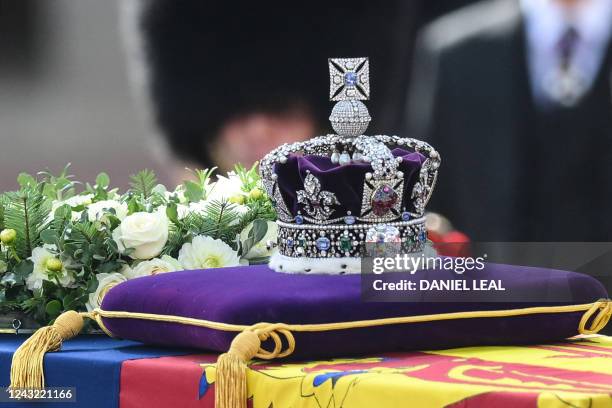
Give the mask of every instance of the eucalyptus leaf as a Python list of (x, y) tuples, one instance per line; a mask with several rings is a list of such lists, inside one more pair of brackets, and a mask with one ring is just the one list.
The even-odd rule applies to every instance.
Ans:
[(23, 172), (21, 173), (20, 173), (17, 179), (18, 182), (21, 187), (29, 187), (36, 186), (37, 182), (35, 178), (29, 174), (24, 172)]
[(176, 224), (179, 224), (178, 213), (177, 204), (175, 203), (169, 203), (166, 209), (166, 214), (169, 220)]
[(202, 200), (204, 195), (204, 190), (202, 186), (192, 181), (188, 180), (183, 183), (185, 190), (185, 197), (191, 202), (197, 202)]
[(87, 287), (86, 289), (88, 293), (92, 293), (96, 291), (97, 288), (99, 283), (97, 278), (94, 274), (89, 280), (87, 283)]
[(45, 311), (49, 317), (54, 318), (52, 317), (56, 317), (61, 313), (62, 309), (62, 304), (59, 300), (54, 299), (46, 303), (45, 310)]
[(109, 186), (110, 182), (110, 178), (107, 173), (103, 172), (102, 172), (97, 175), (96, 180), (96, 186), (105, 189)]
[(13, 269), (13, 273), (15, 274), (16, 278), (17, 284), (24, 282), (27, 277), (33, 272), (33, 263), (29, 260), (23, 260), (16, 265)]
[(260, 241), (265, 237), (268, 229), (267, 221), (261, 219), (257, 219), (253, 221), (252, 227), (249, 232), (246, 239), (241, 244), (241, 255), (245, 255), (248, 254), (252, 247)]
[(42, 231), (41, 230), (40, 237), (44, 244), (56, 244), (59, 238), (57, 233), (58, 232), (52, 229), (47, 229)]

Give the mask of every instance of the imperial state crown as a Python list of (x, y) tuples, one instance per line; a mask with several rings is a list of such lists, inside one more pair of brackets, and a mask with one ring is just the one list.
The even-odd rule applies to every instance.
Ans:
[(330, 77), (330, 100), (336, 101), (329, 119), (336, 134), (316, 137), (306, 141), (280, 145), (261, 160), (260, 170), (264, 186), (277, 211), (279, 232), (277, 241), (278, 251), (271, 259), (270, 266), (277, 271), (305, 273), (354, 273), (360, 271), (360, 259), (368, 254), (368, 243), (396, 243), (402, 253), (418, 253), (426, 250), (427, 240), (424, 211), (434, 189), (441, 158), (437, 151), (427, 143), (415, 139), (384, 135), (364, 136), (371, 119), (367, 107), (362, 101), (370, 98), (369, 58), (333, 58), (328, 60)]

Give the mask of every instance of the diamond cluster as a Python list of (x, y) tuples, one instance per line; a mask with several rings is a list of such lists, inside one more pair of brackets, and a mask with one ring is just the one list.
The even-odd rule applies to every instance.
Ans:
[(333, 108), (331, 115), (329, 118), (333, 128), (339, 135), (349, 137), (361, 135), (365, 132), (371, 120), (367, 107), (361, 102), (357, 100), (346, 100), (338, 102)]
[(303, 228), (297, 228), (295, 224), (291, 224), (279, 222), (278, 250), (284, 255), (294, 257), (322, 258), (361, 257), (371, 252), (371, 248), (375, 248), (379, 244), (399, 244), (402, 252), (410, 253), (422, 251), (427, 239), (424, 217), (407, 222), (399, 222), (372, 226), (365, 224), (350, 226), (335, 225), (324, 228), (314, 225), (310, 225)]

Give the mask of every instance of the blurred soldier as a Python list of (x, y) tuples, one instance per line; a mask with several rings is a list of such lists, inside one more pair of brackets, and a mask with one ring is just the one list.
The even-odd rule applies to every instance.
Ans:
[(612, 17), (612, 0), (495, 0), (476, 4), (444, 16), (427, 27), (420, 36), (411, 90), (408, 102), (408, 127), (412, 136), (428, 140), (440, 151), (443, 161), (439, 186), (434, 194), (431, 208), (447, 216), (456, 226), (476, 240), (533, 241), (592, 241), (609, 240), (612, 235), (612, 217), (608, 216), (612, 203), (612, 112), (610, 85), (611, 52), (609, 42)]

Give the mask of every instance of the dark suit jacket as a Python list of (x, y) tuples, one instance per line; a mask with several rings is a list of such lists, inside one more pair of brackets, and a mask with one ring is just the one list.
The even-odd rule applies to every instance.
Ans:
[[(527, 71), (523, 23), (518, 2), (513, 0), (496, 0), (477, 4), (455, 12), (432, 23), (422, 32), (417, 46), (416, 63), (408, 101), (407, 135), (429, 141), (440, 153), (442, 158), (438, 184), (429, 209), (445, 214), (457, 228), (466, 232), (476, 241), (556, 240), (575, 241), (609, 239), (610, 229), (601, 225), (602, 220), (612, 206), (612, 200), (594, 200), (594, 205), (588, 212), (577, 207), (591, 204), (583, 199), (580, 205), (572, 207), (578, 200), (573, 201), (578, 193), (570, 184), (566, 200), (546, 203), (546, 194), (540, 194), (539, 210), (550, 208), (551, 217), (559, 217), (558, 223), (567, 223), (568, 229), (559, 228), (559, 233), (543, 234), (525, 233), (524, 222), (539, 222), (525, 219), (525, 205), (533, 205), (530, 187), (537, 189), (551, 184), (557, 187), (565, 181), (552, 178), (536, 186), (529, 186), (529, 165), (539, 158), (528, 158), (531, 141), (524, 135), (539, 134), (531, 128), (530, 112), (534, 111)], [(602, 94), (597, 101), (603, 101), (596, 128), (608, 125), (609, 98)], [(609, 77), (603, 72), (600, 89), (609, 94)], [(556, 147), (554, 133), (539, 143)], [(581, 123), (589, 123), (590, 110), (583, 109)], [(584, 216), (585, 211), (590, 219), (573, 225), (574, 217)], [(581, 141), (582, 134), (576, 134), (575, 142), (590, 145), (591, 141)], [(575, 163), (588, 163), (591, 157), (577, 157)], [(601, 180), (601, 184), (611, 184), (607, 176)], [(604, 159), (611, 157), (608, 151), (605, 155), (594, 152)], [(551, 163), (562, 158), (546, 157)], [(546, 221), (555, 226), (557, 220), (553, 218)], [(612, 139), (604, 136), (597, 134), (598, 139)], [(585, 153), (571, 152), (576, 157)], [(595, 182), (585, 178), (584, 183)], [(558, 151), (561, 156), (569, 152)]]

